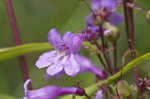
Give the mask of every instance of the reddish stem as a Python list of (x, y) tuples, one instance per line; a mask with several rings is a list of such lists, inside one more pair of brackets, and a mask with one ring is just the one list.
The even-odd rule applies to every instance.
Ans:
[[(135, 38), (134, 33), (135, 33), (134, 30), (134, 17), (133, 8), (129, 8), (129, 13), (130, 21), (130, 25), (131, 39), (131, 50), (134, 50), (134, 39), (135, 41), (134, 36)], [(136, 82), (137, 81), (138, 75), (138, 68), (136, 66), (134, 69), (136, 78)], [(133, 59), (137, 58), (136, 57), (136, 56), (135, 52), (130, 53), (132, 54)], [(131, 3), (134, 1), (130, 0)]]
[[(14, 13), (12, 4), (11, 0), (5, 0), (6, 6), (8, 11), (8, 15), (10, 23), (13, 33), (16, 45), (21, 45), (21, 39), (20, 38), (18, 29), (16, 23), (16, 18)], [(24, 56), (20, 56), (19, 59), (19, 60), (21, 67), (22, 74), (24, 82), (28, 79), (29, 79), (29, 75), (27, 66), (26, 61)], [(31, 89), (31, 85), (29, 85), (29, 89)]]
[[(110, 72), (108, 68), (106, 66), (101, 55), (102, 54), (97, 54), (97, 55), (99, 59), (99, 60), (103, 66), (105, 70), (105, 71)], [(97, 41), (94, 42), (94, 43), (99, 50), (101, 49)]]
[(99, 30), (101, 36), (102, 48), (103, 49), (99, 48), (99, 49), (103, 51), (103, 54), (109, 69), (110, 73), (113, 74), (111, 61), (109, 55), (108, 56), (105, 52), (105, 49), (106, 45), (105, 47), (104, 36), (102, 26), (98, 27), (100, 28), (100, 32)]
[[(128, 7), (127, 7), (126, 3), (128, 2), (132, 2), (132, 0), (131, 1), (127, 0), (124, 0), (123, 2), (124, 12), (126, 29), (127, 36), (129, 48), (130, 50), (134, 50), (134, 24), (133, 9)], [(134, 69), (136, 77), (137, 80), (138, 74), (138, 69), (136, 66)], [(136, 59), (136, 55), (133, 51), (131, 54), (134, 60), (135, 57)]]
[(117, 70), (117, 41), (113, 44), (114, 50), (114, 69), (116, 73)]

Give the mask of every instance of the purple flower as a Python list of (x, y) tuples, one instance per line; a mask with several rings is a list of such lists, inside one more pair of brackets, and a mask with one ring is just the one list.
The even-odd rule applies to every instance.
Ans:
[(94, 15), (90, 16), (94, 18), (97, 16), (99, 16), (104, 17), (102, 18), (106, 20), (104, 21), (107, 21), (114, 25), (116, 25), (121, 24), (119, 23), (123, 21), (123, 16), (122, 16), (118, 13), (113, 11), (116, 11), (117, 7), (117, 0), (91, 0), (91, 8), (93, 12)]
[(97, 67), (92, 64), (91, 61), (89, 61), (86, 57), (78, 55), (76, 55), (76, 59), (80, 66), (80, 72), (90, 72), (95, 75), (100, 79), (105, 79), (107, 77), (106, 73)]
[(93, 18), (92, 14), (91, 14), (87, 16), (85, 21), (86, 25), (85, 30), (84, 28), (84, 32), (82, 32), (81, 36), (83, 40), (93, 40), (98, 38), (99, 32), (99, 27), (95, 25), (93, 21), (94, 21), (94, 16)]
[(103, 98), (103, 93), (102, 89), (99, 89), (96, 94), (95, 99), (103, 99), (102, 96)]
[[(81, 36), (78, 34), (73, 34), (70, 32), (66, 32), (62, 39), (59, 34), (59, 32), (55, 29), (53, 29), (49, 31), (48, 35), (48, 39), (50, 43), (55, 49), (54, 51), (47, 52), (40, 56), (36, 63), (36, 65), (39, 69), (43, 68), (48, 67), (47, 72), (48, 75), (51, 76), (55, 76), (61, 74), (61, 75), (65, 73), (70, 76), (76, 76), (77, 73), (82, 72), (82, 70), (91, 72), (97, 75), (101, 78), (103, 78), (104, 74), (105, 73), (101, 70), (97, 68), (98, 69), (94, 70), (95, 66), (93, 66), (89, 60), (79, 55), (78, 52), (80, 50), (81, 42), (82, 44)], [(84, 62), (80, 60), (84, 60), (85, 61), (83, 65), (83, 63)]]
[(33, 90), (28, 90), (28, 88), (27, 88), (29, 83), (32, 81), (30, 79), (26, 81), (24, 85), (25, 93), (25, 97), (22, 99), (54, 99), (58, 96), (66, 95), (67, 94), (73, 94), (78, 95), (82, 94), (78, 92), (80, 92), (84, 89), (75, 87), (67, 88), (62, 88), (55, 86), (46, 86), (39, 89)]
[(123, 16), (116, 12), (114, 12), (110, 14), (107, 20), (108, 20), (108, 22), (112, 23), (114, 25), (119, 25), (123, 20)]
[(41, 69), (41, 68), (48, 67), (47, 72), (48, 75), (53, 76), (54, 76), (60, 73), (60, 72), (64, 72), (70, 76), (74, 76), (80, 71), (80, 67), (78, 63), (76, 62), (75, 57), (74, 55), (77, 54), (80, 48), (82, 41), (79, 35), (73, 34), (70, 32), (66, 32), (62, 39), (59, 33), (56, 29), (53, 29), (49, 31), (48, 35), (48, 39), (50, 43), (55, 49), (54, 51), (47, 52), (40, 56), (37, 62), (36, 61), (36, 66)]
[(102, 8), (104, 8), (109, 11), (116, 10), (117, 6), (117, 0), (91, 0), (91, 9), (94, 11), (96, 11)]

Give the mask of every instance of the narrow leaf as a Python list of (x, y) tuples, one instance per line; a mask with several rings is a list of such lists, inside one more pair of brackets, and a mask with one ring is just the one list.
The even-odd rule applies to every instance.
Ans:
[(53, 49), (52, 48), (49, 43), (33, 43), (29, 44), (25, 44), (20, 46), (13, 47), (5, 48), (0, 49), (0, 61), (1, 61), (11, 58), (18, 56), (23, 55), (27, 53), (35, 52), (40, 51), (45, 51)]

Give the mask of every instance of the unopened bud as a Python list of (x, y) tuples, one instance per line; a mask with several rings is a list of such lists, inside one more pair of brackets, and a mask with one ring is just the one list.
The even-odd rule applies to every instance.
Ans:
[(104, 32), (104, 36), (106, 40), (112, 43), (113, 43), (118, 39), (120, 35), (119, 31), (117, 27), (109, 23), (105, 23), (104, 26), (105, 31)]
[(130, 95), (131, 91), (131, 89), (127, 81), (123, 80), (120, 80), (117, 84), (117, 88), (119, 96), (123, 96), (126, 97)]
[(80, 96), (84, 96), (86, 94), (84, 89), (82, 88), (78, 88), (76, 92), (76, 94)]
[(148, 10), (146, 14), (146, 19), (149, 24), (150, 24), (150, 10)]
[(99, 26), (100, 25), (102, 24), (102, 20), (101, 16), (95, 16), (94, 23), (94, 24)]

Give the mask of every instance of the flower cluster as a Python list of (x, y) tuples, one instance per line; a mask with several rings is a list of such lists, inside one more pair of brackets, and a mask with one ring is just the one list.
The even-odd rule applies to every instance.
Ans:
[[(119, 31), (116, 30), (116, 26), (123, 20), (123, 18), (120, 14), (116, 12), (117, 6), (117, 0), (91, 0), (91, 12), (86, 18), (86, 26), (84, 30), (80, 33), (65, 32), (63, 37), (60, 36), (60, 34), (57, 29), (53, 28), (48, 33), (48, 40), (50, 44), (54, 47), (53, 51), (46, 52), (40, 56), (35, 65), (40, 69), (45, 68), (47, 68), (46, 73), (47, 77), (53, 77), (60, 76), (66, 74), (69, 76), (75, 77), (78, 73), (85, 72), (90, 72), (94, 75), (100, 80), (106, 79), (107, 75), (106, 70), (102, 70), (96, 66), (87, 58), (83, 56), (81, 56), (79, 52), (82, 45), (82, 42), (87, 41), (91, 43), (96, 41), (103, 36), (108, 37), (113, 37), (111, 38), (117, 37), (115, 36), (119, 34), (113, 34)], [(58, 96), (59, 96), (67, 94), (71, 94), (83, 96), (83, 95), (87, 96), (84, 89), (80, 88), (81, 87), (63, 88), (55, 86), (48, 86), (35, 90), (28, 90), (27, 86), (31, 81), (32, 80), (27, 80), (24, 85), (25, 91), (25, 95), (24, 99), (54, 99)], [(102, 99), (103, 94), (103, 90), (101, 89), (97, 91), (95, 99)], [(104, 56), (106, 56), (105, 53)]]
[(81, 36), (78, 34), (73, 34), (70, 32), (66, 32), (62, 39), (59, 33), (56, 29), (51, 29), (48, 34), (48, 39), (50, 43), (55, 49), (54, 51), (47, 52), (40, 56), (36, 63), (36, 65), (39, 69), (43, 68), (48, 67), (47, 71), (47, 75), (50, 76), (52, 76), (61, 75), (65, 73), (70, 76), (76, 76), (77, 73), (82, 72), (88, 71), (91, 72), (96, 75), (101, 79), (105, 78), (106, 77), (105, 72), (104, 72), (100, 69), (99, 69), (90, 62), (90, 60), (89, 60), (83, 56), (80, 56), (79, 54), (79, 50), (81, 46), (82, 42)]

